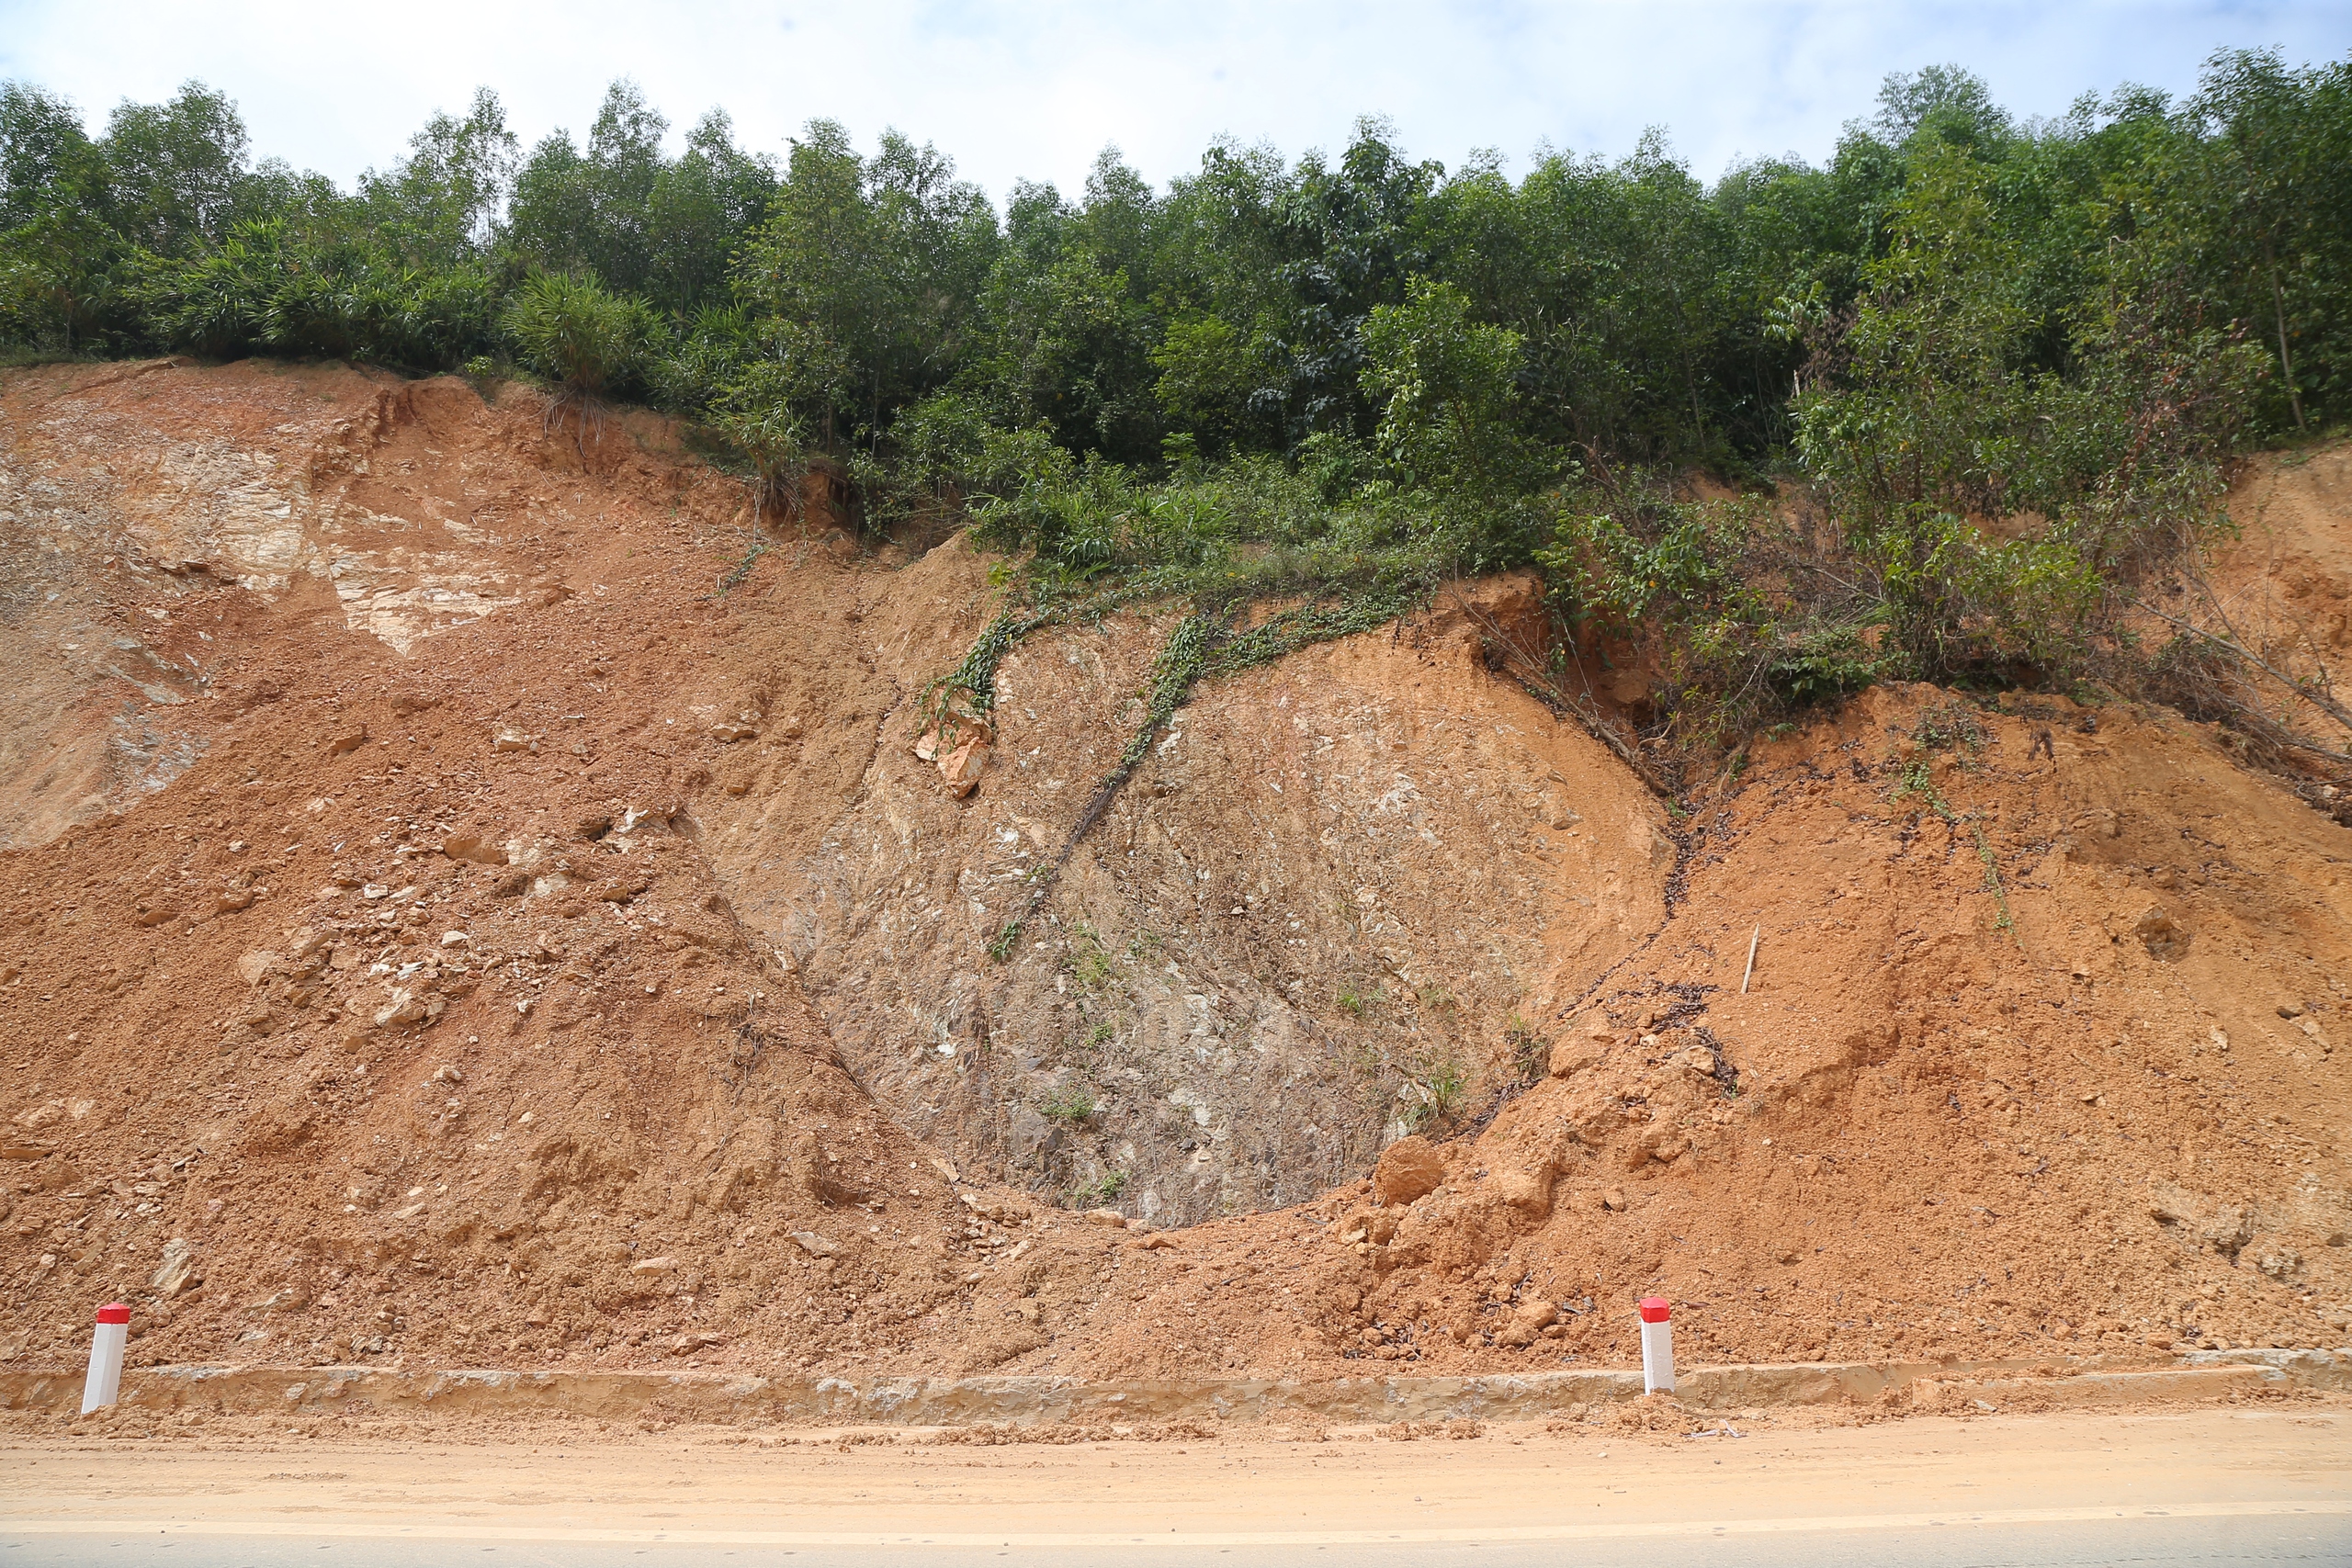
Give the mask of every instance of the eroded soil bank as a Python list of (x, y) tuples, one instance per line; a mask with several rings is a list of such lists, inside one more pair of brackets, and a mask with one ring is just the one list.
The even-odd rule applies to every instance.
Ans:
[[(637, 417), (577, 439), (525, 390), (255, 365), (12, 371), (0, 383), (1, 833), (0, 1354), (12, 1368), (72, 1364), (97, 1300), (134, 1302), (133, 1359), (1153, 1377), (1541, 1370), (1626, 1363), (1634, 1294), (1668, 1292), (1693, 1361), (2067, 1354), (2153, 1364), (2181, 1345), (2341, 1345), (2347, 1336), (2345, 1013), (2352, 959), (2352, 830), (2176, 715), (2012, 698), (1993, 711), (1928, 688), (1874, 690), (1669, 813), (1603, 748), (1491, 669), (1481, 638), (1535, 614), (1530, 583), (1470, 584), (1414, 619), (1202, 691), (1078, 852), (1055, 898), (1001, 962), (987, 950), (1136, 720), (1136, 688), (1169, 624), (1140, 614), (1027, 642), (1005, 664), (994, 744), (965, 797), (916, 753), (916, 699), (994, 613), (988, 563), (960, 541), (865, 555), (839, 534), (759, 539), (736, 487)], [(2267, 554), (2239, 563), (2305, 618), (2344, 615), (2341, 454), (2253, 473)]]

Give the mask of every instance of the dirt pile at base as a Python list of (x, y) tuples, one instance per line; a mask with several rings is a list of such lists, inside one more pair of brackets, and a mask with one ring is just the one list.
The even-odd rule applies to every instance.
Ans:
[[(2352, 974), (2352, 834), (2166, 715), (1883, 690), (1768, 750), (1678, 821), (1593, 742), (1487, 669), (1476, 621), (1457, 604), (1203, 691), (1072, 860), (1063, 885), (1001, 963), (987, 951), (1138, 717), (1133, 695), (1166, 626), (1135, 614), (1019, 647), (968, 795), (915, 754), (917, 699), (993, 613), (986, 563), (961, 545), (863, 557), (840, 535), (751, 542), (740, 488), (677, 452), (652, 421), (550, 430), (535, 395), (315, 369), (155, 366), (13, 372), (0, 386), (0, 662), (10, 686), (0, 859), (0, 1354), (16, 1366), (69, 1362), (99, 1299), (139, 1304), (133, 1359), (812, 1369), (1134, 1376), (1558, 1368), (1630, 1357), (1629, 1297), (1656, 1287), (1677, 1297), (1690, 1359), (2082, 1351), (2145, 1358), (2176, 1342), (2341, 1343), (2346, 1317), (2345, 976)], [(1483, 618), (1531, 611), (1527, 584), (1476, 589)]]

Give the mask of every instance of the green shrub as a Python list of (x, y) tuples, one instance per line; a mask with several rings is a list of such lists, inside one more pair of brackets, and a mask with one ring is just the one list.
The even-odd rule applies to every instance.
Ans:
[(1091, 1119), (1098, 1110), (1098, 1101), (1092, 1093), (1081, 1086), (1072, 1085), (1057, 1090), (1042, 1102), (1040, 1109), (1043, 1114), (1049, 1119), (1075, 1126)]
[(638, 299), (612, 293), (592, 279), (559, 273), (539, 273), (527, 279), (513, 295), (501, 319), (502, 333), (519, 364), (556, 383), (562, 397), (573, 400), (592, 400), (637, 389), (664, 333), (650, 308)]

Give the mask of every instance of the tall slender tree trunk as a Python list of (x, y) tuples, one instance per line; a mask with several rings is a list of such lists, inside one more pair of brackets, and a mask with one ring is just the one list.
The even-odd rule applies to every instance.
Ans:
[(2305, 423), (2292, 367), (2288, 337), (2284, 325), (2283, 290), (2279, 278), (2271, 241), (2266, 236), (2265, 246), (2266, 259), (2274, 293), (2274, 315), (2283, 373), (2296, 425), (2301, 430)]

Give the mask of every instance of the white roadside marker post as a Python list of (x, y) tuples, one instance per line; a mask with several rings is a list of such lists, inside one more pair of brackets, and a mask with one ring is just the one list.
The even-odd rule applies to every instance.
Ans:
[(126, 1348), (130, 1310), (127, 1303), (112, 1303), (98, 1308), (81, 1412), (85, 1415), (117, 1403)]
[(1676, 1379), (1672, 1347), (1669, 1303), (1662, 1297), (1651, 1296), (1639, 1302), (1645, 1393), (1673, 1393)]

